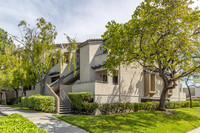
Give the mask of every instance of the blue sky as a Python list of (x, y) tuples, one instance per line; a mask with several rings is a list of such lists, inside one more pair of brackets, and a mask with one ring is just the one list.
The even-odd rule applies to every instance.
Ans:
[[(108, 21), (115, 20), (116, 22), (123, 23), (128, 21), (133, 13), (136, 7), (140, 4), (142, 0), (0, 0), (0, 27), (12, 34), (20, 37), (20, 33), (17, 26), (21, 20), (25, 20), (29, 23), (33, 25), (36, 23), (36, 19), (42, 17), (49, 21), (56, 26), (58, 34), (56, 41), (56, 43), (63, 43), (67, 41), (63, 33), (65, 33), (74, 39), (75, 36), (77, 41), (84, 41), (88, 39), (95, 38), (100, 38), (106, 29), (105, 26)], [(200, 0), (193, 5), (195, 6), (200, 5)]]
[(124, 23), (130, 19), (136, 7), (140, 4), (141, 0), (0, 0), (0, 27), (12, 34), (16, 36), (20, 36), (19, 30), (17, 26), (21, 20), (25, 20), (29, 23), (33, 25), (36, 23), (36, 19), (42, 17), (49, 21), (56, 26), (58, 34), (56, 41), (56, 43), (63, 43), (67, 41), (64, 35), (65, 32), (68, 35), (73, 38), (76, 37), (77, 41), (84, 41), (91, 38), (100, 38), (106, 29), (105, 26), (108, 21), (114, 20), (120, 23)]

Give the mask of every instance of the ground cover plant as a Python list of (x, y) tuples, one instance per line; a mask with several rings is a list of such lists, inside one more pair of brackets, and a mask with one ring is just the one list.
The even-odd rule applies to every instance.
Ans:
[(133, 133), (131, 132), (144, 133), (183, 133), (199, 126), (200, 126), (200, 110), (199, 106), (194, 108), (188, 108), (170, 109), (170, 113), (169, 114), (164, 112), (158, 111), (143, 111), (127, 113), (116, 114), (106, 115), (97, 115), (99, 116), (91, 115), (70, 115), (64, 116), (60, 115), (56, 115), (56, 117), (74, 125), (79, 127), (92, 133), (115, 132), (124, 132), (129, 133), (127, 132)]
[(0, 119), (0, 132), (3, 133), (46, 133), (48, 132), (44, 130), (39, 128), (34, 124), (26, 118), (25, 119), (22, 115), (16, 114), (12, 114), (8, 116), (1, 116)]

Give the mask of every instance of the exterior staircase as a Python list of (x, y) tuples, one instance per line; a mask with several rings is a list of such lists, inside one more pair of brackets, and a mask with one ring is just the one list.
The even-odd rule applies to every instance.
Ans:
[(67, 114), (71, 113), (71, 109), (64, 104), (62, 100), (60, 100), (60, 110), (59, 114)]
[(61, 83), (62, 84), (69, 85), (73, 83), (78, 79), (79, 79), (80, 75), (80, 68), (77, 68), (76, 71), (77, 73), (74, 77), (74, 71), (73, 71), (68, 74), (64, 76), (63, 76), (54, 82), (50, 84), (50, 88), (51, 86), (52, 88), (55, 92), (59, 91), (59, 87)]
[(60, 84), (69, 85), (73, 84), (75, 81), (79, 79), (80, 75), (80, 68), (77, 68), (76, 71), (77, 73), (74, 77), (74, 71), (71, 72), (64, 76), (63, 76), (54, 82), (50, 84), (50, 86), (53, 90), (60, 98), (60, 109), (59, 114), (67, 114), (71, 113), (71, 104), (69, 99), (66, 93), (64, 92), (60, 92)]

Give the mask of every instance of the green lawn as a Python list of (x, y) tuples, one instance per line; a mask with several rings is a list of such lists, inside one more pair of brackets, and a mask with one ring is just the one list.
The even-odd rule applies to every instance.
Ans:
[(39, 128), (34, 124), (26, 118), (25, 119), (22, 115), (16, 114), (12, 114), (8, 116), (0, 116), (0, 133), (46, 133), (48, 132), (44, 130), (40, 128)]
[(16, 108), (21, 109), (31, 110), (27, 107), (23, 107), (18, 104), (13, 104), (15, 105), (0, 105), (3, 106)]
[(158, 111), (145, 111), (139, 112), (127, 113), (108, 115), (101, 115), (97, 116), (91, 115), (71, 115), (65, 116), (59, 115), (55, 115), (56, 117), (72, 124), (86, 130), (90, 132), (98, 133), (107, 132), (115, 132), (146, 133), (183, 133), (192, 129), (196, 127), (200, 126), (200, 108), (192, 108), (194, 109), (186, 108), (182, 108), (180, 109), (172, 109), (171, 111), (177, 113), (175, 114), (169, 114), (171, 115)]

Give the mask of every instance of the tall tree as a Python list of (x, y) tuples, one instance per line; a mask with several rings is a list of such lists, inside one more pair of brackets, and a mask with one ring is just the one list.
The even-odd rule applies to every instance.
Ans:
[(0, 89), (4, 89), (9, 86), (6, 86), (11, 83), (12, 79), (12, 75), (11, 70), (13, 69), (14, 65), (13, 61), (15, 60), (14, 52), (15, 46), (11, 38), (8, 37), (7, 32), (2, 29), (0, 29)]
[(191, 88), (191, 87), (198, 88), (199, 83), (200, 83), (199, 79), (200, 75), (198, 74), (200, 74), (198, 70), (197, 72), (194, 73), (186, 76), (186, 77), (183, 78), (187, 87), (189, 95), (190, 103), (190, 108), (194, 107), (193, 106), (192, 103)]
[(31, 60), (33, 68), (36, 73), (37, 74), (40, 86), (40, 93), (43, 94), (44, 94), (45, 84), (46, 79), (52, 66), (52, 62), (55, 61), (59, 61), (61, 57), (60, 58), (59, 50), (56, 50), (55, 47), (54, 41), (56, 37), (57, 34), (55, 26), (53, 26), (50, 22), (46, 22), (43, 17), (39, 19), (37, 19), (37, 23), (35, 27), (32, 27), (24, 21), (21, 21), (19, 25), (17, 26), (22, 27), (23, 27), (22, 31), (22, 35), (23, 37), (22, 41), (19, 41), (24, 47), (25, 54), (27, 58)]
[(199, 50), (200, 44), (198, 40), (200, 33), (200, 12), (198, 8), (191, 8), (192, 0), (144, 0), (135, 10), (131, 20), (123, 24), (119, 24), (114, 21), (109, 22), (106, 26), (107, 30), (102, 36), (105, 40), (104, 45), (104, 49), (108, 49), (108, 59), (105, 63), (105, 67), (110, 71), (117, 67), (121, 63), (125, 65), (129, 65), (134, 62), (138, 62), (146, 71), (151, 72), (156, 72), (162, 78), (163, 82), (163, 89), (161, 93), (160, 99), (159, 110), (165, 110), (165, 100), (169, 89), (174, 89), (177, 84), (176, 82), (186, 76), (193, 73), (200, 68), (199, 58), (200, 54)]

